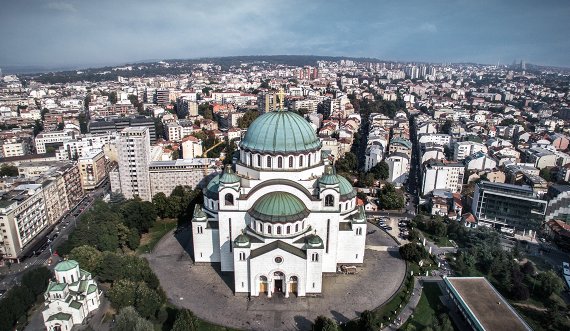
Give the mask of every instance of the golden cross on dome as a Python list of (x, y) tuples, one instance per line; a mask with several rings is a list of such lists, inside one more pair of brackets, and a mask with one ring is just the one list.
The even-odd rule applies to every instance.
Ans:
[(285, 94), (282, 87), (281, 89), (280, 87), (278, 95), (279, 99), (279, 110), (283, 110), (284, 100), (284, 96)]

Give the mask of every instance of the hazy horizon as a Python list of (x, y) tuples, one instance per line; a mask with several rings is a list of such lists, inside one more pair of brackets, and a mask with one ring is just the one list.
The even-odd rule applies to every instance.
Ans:
[(352, 2), (344, 0), (328, 1), (222, 1), (212, 4), (205, 1), (188, 2), (177, 0), (158, 1), (140, 0), (126, 0), (118, 3), (108, 0), (94, 2), (83, 0), (24, 0), (3, 4), (0, 13), (0, 38), (3, 50), (0, 55), (0, 67), (77, 68), (96, 67), (138, 62), (148, 59), (191, 59), (207, 57), (282, 55), (300, 55), (366, 57), (389, 61), (451, 63), (510, 64), (515, 60), (546, 66), (570, 67), (570, 44), (565, 33), (570, 30), (570, 1), (547, 0), (537, 3), (531, 0), (482, 1), (474, 2), (463, 0), (408, 1), (404, 3), (393, 0)]

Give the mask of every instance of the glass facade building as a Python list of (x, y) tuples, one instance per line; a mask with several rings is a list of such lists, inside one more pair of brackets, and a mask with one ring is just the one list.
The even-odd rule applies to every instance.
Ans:
[(530, 187), (484, 181), (477, 184), (474, 194), (472, 206), (472, 214), (484, 225), (491, 225), (497, 228), (508, 227), (517, 230), (521, 230), (538, 229), (543, 223), (547, 208), (547, 201), (539, 199), (537, 194)]

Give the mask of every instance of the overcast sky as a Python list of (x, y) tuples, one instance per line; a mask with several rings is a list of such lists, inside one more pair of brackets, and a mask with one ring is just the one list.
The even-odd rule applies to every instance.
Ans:
[(0, 65), (81, 66), (116, 64), (152, 59), (191, 58), (209, 56), (298, 54), (372, 57), (388, 60), (444, 62), (512, 63), (516, 59), (538, 64), (565, 66), (570, 67), (570, 0), (383, 0), (357, 1), (325, 0), (262, 0), (256, 1), (234, 0), (223, 1), (169, 0), (1, 0), (0, 5)]

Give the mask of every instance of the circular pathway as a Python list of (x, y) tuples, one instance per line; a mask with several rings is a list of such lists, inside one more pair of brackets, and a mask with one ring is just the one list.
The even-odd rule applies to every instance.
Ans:
[(250, 302), (245, 296), (234, 296), (232, 289), (233, 273), (221, 274), (218, 267), (207, 265), (194, 265), (189, 252), (192, 246), (190, 230), (185, 230), (175, 236), (170, 232), (159, 242), (152, 253), (146, 256), (170, 301), (177, 306), (189, 309), (201, 318), (213, 323), (239, 329), (256, 330), (310, 330), (312, 323), (319, 314), (344, 322), (358, 317), (362, 311), (374, 309), (384, 303), (399, 287), (405, 276), (405, 262), (399, 258), (395, 242), (381, 230), (369, 224), (368, 231), (375, 231), (367, 236), (364, 265), (358, 267), (358, 275), (325, 275), (323, 281), (323, 294), (319, 297), (293, 297), (252, 297)]

